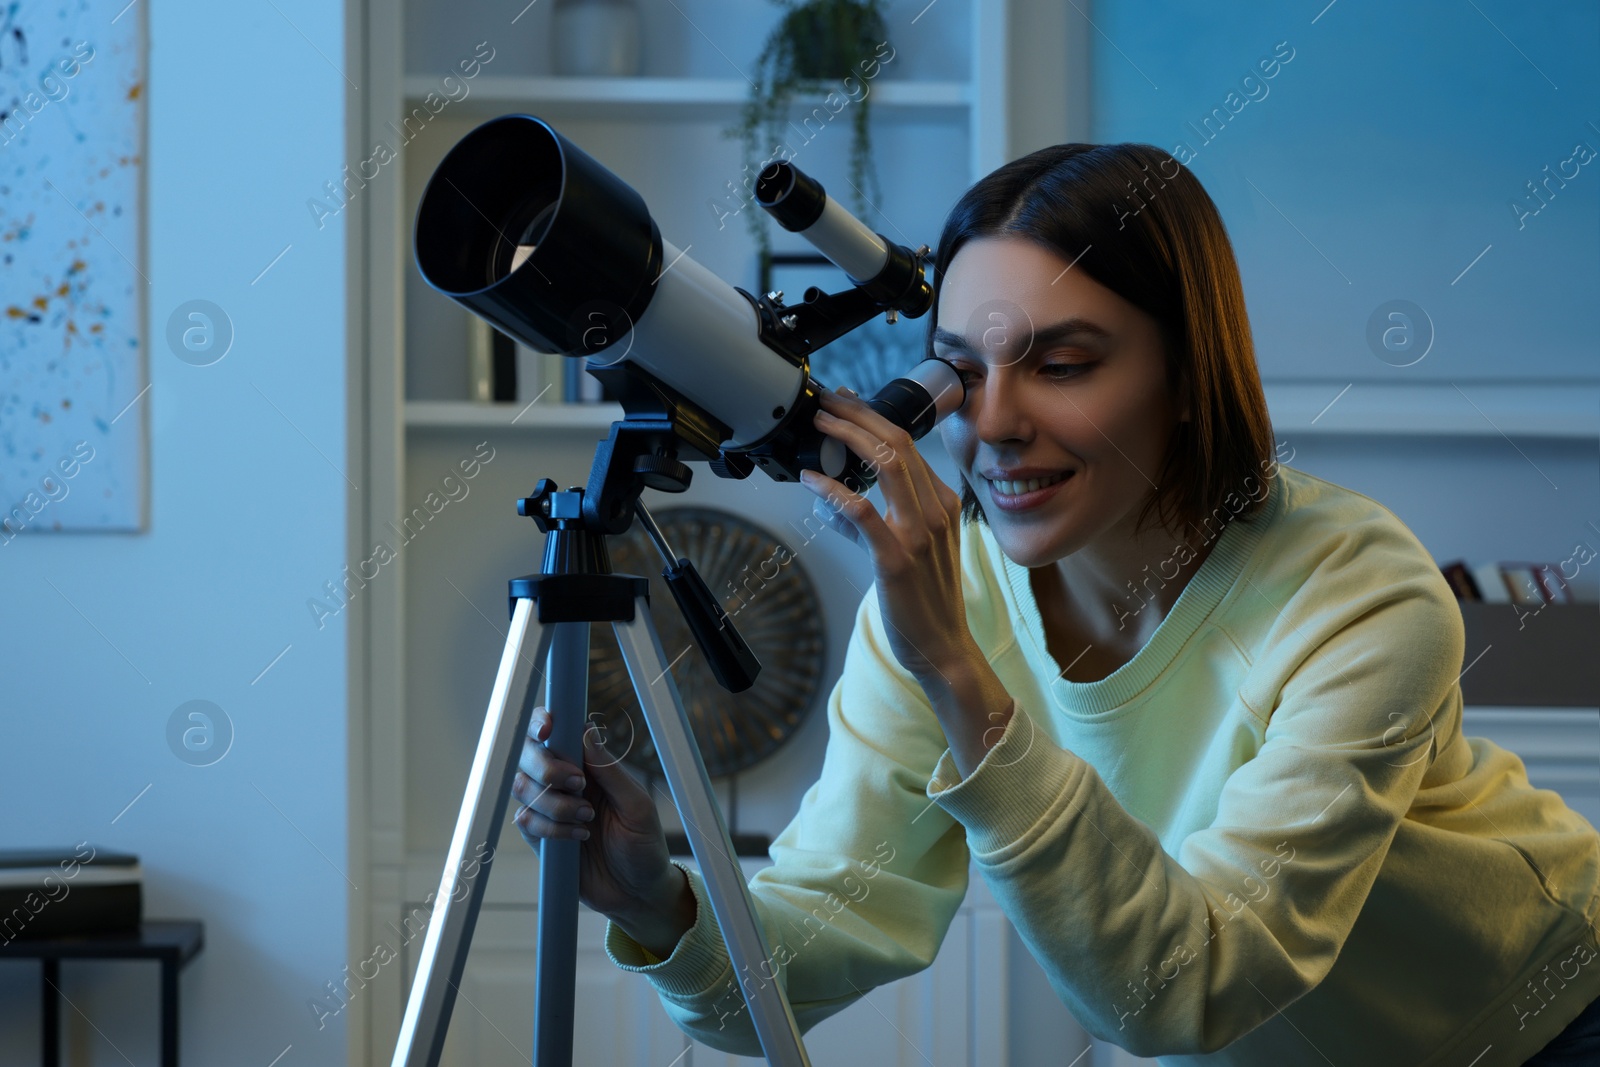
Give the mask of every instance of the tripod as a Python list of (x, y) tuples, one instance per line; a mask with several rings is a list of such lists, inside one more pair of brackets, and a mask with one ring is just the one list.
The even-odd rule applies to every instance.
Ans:
[[(590, 624), (610, 622), (614, 631), (736, 974), (770, 957), (752, 899), (648, 609), (649, 579), (611, 573), (605, 540), (639, 518), (668, 563), (663, 575), (721, 685), (733, 691), (748, 688), (760, 666), (688, 559), (677, 559), (637, 496), (643, 487), (682, 492), (691, 472), (671, 455), (671, 423), (622, 421), (597, 453), (588, 488), (560, 491), (546, 478), (517, 507), (547, 534), (541, 572), (510, 582), (510, 626), (397, 1041), (391, 1067), (437, 1067), (520, 755), (541, 683), (547, 681), (552, 727), (546, 745), (567, 760), (580, 751), (587, 701)], [(544, 838), (540, 847), (533, 1067), (570, 1067), (573, 1058), (580, 841)], [(758, 991), (740, 985), (767, 1062), (782, 1067), (810, 1067), (797, 1023), (778, 983), (763, 983)]]

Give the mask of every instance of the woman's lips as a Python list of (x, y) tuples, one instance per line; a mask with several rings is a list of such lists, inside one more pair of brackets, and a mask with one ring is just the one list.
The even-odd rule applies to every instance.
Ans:
[(992, 501), (1003, 511), (1012, 512), (1024, 511), (1038, 506), (1049, 499), (1071, 479), (1076, 471), (1066, 471), (1048, 478), (1011, 481), (998, 481), (986, 479)]

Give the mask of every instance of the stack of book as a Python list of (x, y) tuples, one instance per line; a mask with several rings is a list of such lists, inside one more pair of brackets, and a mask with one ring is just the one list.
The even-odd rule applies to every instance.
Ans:
[(0, 850), (0, 946), (17, 939), (133, 931), (138, 928), (142, 917), (142, 870), (136, 855), (99, 850), (84, 841), (74, 849), (48, 850)]
[(1568, 578), (1577, 578), (1578, 571), (1572, 560), (1555, 563), (1515, 562), (1488, 562), (1471, 565), (1462, 559), (1440, 564), (1442, 572), (1460, 600), (1467, 601), (1539, 606), (1545, 604), (1573, 603), (1580, 599)]

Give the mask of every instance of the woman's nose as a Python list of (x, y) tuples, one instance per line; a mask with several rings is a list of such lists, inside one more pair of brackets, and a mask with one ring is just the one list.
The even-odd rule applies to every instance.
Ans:
[(969, 418), (979, 439), (987, 443), (1026, 440), (1032, 435), (1031, 419), (1015, 382), (1005, 368), (990, 371), (978, 390), (972, 391), (968, 398)]

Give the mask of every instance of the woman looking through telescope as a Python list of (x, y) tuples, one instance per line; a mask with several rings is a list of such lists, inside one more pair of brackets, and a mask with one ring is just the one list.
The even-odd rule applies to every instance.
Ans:
[(868, 990), (930, 966), (965, 894), (974, 864), (1074, 1018), (1091, 1034), (1170, 1064), (1556, 1064), (1600, 1056), (1599, 833), (1552, 792), (1531, 788), (1519, 757), (1461, 730), (1462, 620), (1451, 589), (1418, 539), (1381, 503), (1285, 465), (1272, 438), (1235, 259), (1221, 217), (1198, 181), (1167, 154), (1145, 144), (1061, 144), (1008, 163), (971, 187), (951, 210), (938, 245), (927, 352), (951, 361), (967, 384), (967, 402), (939, 426), (964, 487), (960, 497), (931, 470), (906, 434), (853, 396), (829, 394), (815, 425), (877, 467), (883, 507), (812, 471), (805, 479), (838, 529), (869, 551), (876, 581), (860, 605), (842, 675), (830, 696), (824, 769), (749, 885), (772, 953), (755, 974), (734, 975), (698, 873), (669, 859), (653, 799), (599, 747), (587, 745), (581, 768), (546, 751), (549, 715), (536, 708), (514, 790), (524, 838), (582, 837), (581, 899), (609, 918), (605, 947), (617, 966), (645, 974), (682, 1031), (717, 1050), (760, 1055), (740, 987), (781, 980), (802, 1030), (843, 1009)]

